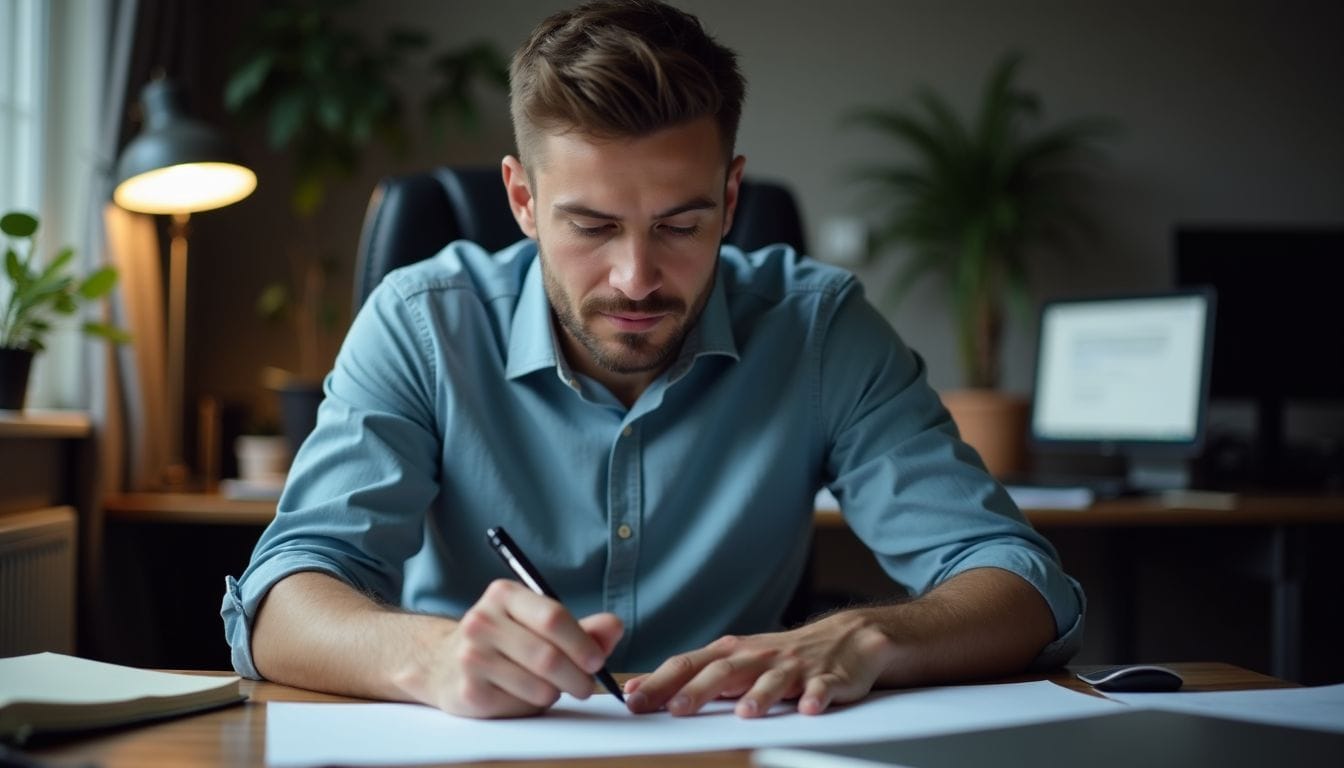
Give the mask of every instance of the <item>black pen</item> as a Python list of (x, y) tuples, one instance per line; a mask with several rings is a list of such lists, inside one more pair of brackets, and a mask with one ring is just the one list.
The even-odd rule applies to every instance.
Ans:
[[(562, 602), (521, 550), (502, 527), (493, 527), (486, 530), (487, 540), (495, 552), (516, 575), (534, 592), (558, 602)], [(613, 695), (624, 704), (625, 699), (619, 686), (604, 666), (595, 673), (596, 679)]]

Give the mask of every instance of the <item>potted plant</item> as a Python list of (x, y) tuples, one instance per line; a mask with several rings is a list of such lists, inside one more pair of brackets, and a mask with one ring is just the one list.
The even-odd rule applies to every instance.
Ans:
[[(301, 228), (308, 227), (332, 185), (352, 176), (366, 150), (377, 143), (399, 153), (408, 145), (407, 114), (401, 89), (410, 56), (427, 48), (428, 39), (417, 31), (393, 27), (377, 42), (341, 22), (337, 12), (356, 3), (290, 0), (265, 7), (252, 33), (244, 36), (224, 91), (227, 110), (265, 125), (269, 146), (289, 158), (293, 168), (292, 210)], [(338, 259), (311, 246), (318, 239), (309, 233), (296, 239), (288, 249), (289, 277), (266, 286), (257, 300), (258, 311), (264, 318), (291, 323), (296, 337), (296, 366), (290, 369), (267, 368), (263, 375), (263, 384), (279, 393), (285, 430), (295, 451), (312, 427), (321, 397), (321, 380), (334, 353), (346, 303), (329, 292)], [(472, 85), (477, 79), (507, 88), (507, 62), (491, 44), (477, 43), (431, 56), (432, 86), (423, 107), (430, 126), (441, 129), (451, 118), (471, 128), (477, 119)]]
[(969, 121), (961, 119), (940, 94), (923, 87), (910, 106), (860, 109), (849, 117), (854, 123), (881, 132), (895, 143), (901, 156), (898, 162), (865, 168), (859, 175), (876, 189), (888, 209), (874, 236), (876, 245), (903, 245), (909, 256), (892, 285), (897, 300), (925, 277), (939, 276), (951, 307), (966, 389), (942, 394), (964, 437), (980, 451), (991, 471), (1000, 477), (1021, 468), (1026, 422), (1026, 402), (999, 392), (1004, 314), (1011, 304), (1027, 312), (1030, 256), (1068, 243), (1071, 236), (1091, 230), (1090, 219), (1077, 193), (1087, 158), (1112, 126), (1099, 119), (1079, 119), (1046, 127), (1034, 126), (1042, 111), (1039, 97), (1014, 83), (1023, 57), (1011, 53), (998, 60), (984, 88), (978, 115)]
[[(4, 273), (8, 283), (8, 296), (0, 304), (0, 409), (21, 410), (26, 398), (29, 371), (34, 356), (45, 349), (45, 340), (57, 316), (75, 314), (83, 303), (100, 299), (112, 289), (118, 276), (111, 266), (102, 267), (81, 280), (68, 272), (74, 253), (73, 248), (66, 247), (44, 264), (37, 254), (38, 217), (28, 213), (12, 211), (0, 217), (0, 230), (6, 238)], [(126, 342), (130, 337), (125, 332), (106, 323), (87, 321), (82, 326), (85, 332), (115, 342)]]

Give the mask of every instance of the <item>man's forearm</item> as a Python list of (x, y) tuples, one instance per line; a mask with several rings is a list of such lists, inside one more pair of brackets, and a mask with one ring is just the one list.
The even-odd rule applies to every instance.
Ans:
[(904, 687), (993, 677), (1022, 671), (1056, 635), (1054, 617), (1048, 604), (1035, 588), (1016, 574), (998, 568), (980, 568), (961, 573), (919, 598), (901, 604), (853, 609), (854, 617), (882, 631), (890, 640), (891, 659), (877, 679), (877, 687)]
[(402, 612), (379, 604), (335, 578), (316, 572), (301, 572), (275, 583), (260, 607), (252, 633), (252, 653), (258, 671), (269, 680), (308, 689), (386, 700), (425, 701), (431, 696), (426, 683), (434, 656), (457, 624), (450, 619)]

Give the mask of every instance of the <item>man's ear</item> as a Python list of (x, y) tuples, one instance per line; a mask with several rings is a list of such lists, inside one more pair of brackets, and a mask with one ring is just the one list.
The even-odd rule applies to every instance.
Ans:
[(739, 154), (729, 165), (726, 178), (724, 203), (725, 209), (724, 224), (721, 236), (726, 236), (732, 225), (738, 201), (739, 191), (746, 160), (745, 156)]
[(518, 158), (509, 154), (503, 158), (501, 165), (502, 179), (505, 187), (512, 213), (522, 232), (527, 236), (534, 239), (538, 237), (537, 233), (535, 211), (535, 199), (532, 193), (526, 171)]

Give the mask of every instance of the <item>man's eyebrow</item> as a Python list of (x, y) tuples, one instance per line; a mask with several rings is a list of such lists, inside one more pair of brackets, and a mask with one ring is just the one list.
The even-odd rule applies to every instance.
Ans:
[[(655, 220), (667, 218), (691, 211), (717, 209), (718, 203), (708, 197), (697, 197), (654, 215)], [(552, 205), (555, 210), (573, 215), (595, 219), (616, 221), (621, 218), (615, 214), (602, 212), (581, 204), (560, 202)]]
[(662, 219), (671, 217), (685, 212), (701, 210), (712, 210), (717, 208), (718, 204), (712, 199), (705, 197), (698, 197), (659, 213), (655, 215), (654, 219)]
[(606, 213), (601, 212), (578, 203), (555, 203), (552, 207), (556, 210), (578, 216), (587, 218), (611, 220), (617, 220), (620, 218), (614, 214)]

